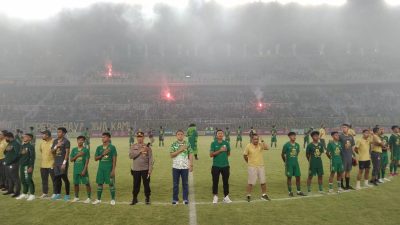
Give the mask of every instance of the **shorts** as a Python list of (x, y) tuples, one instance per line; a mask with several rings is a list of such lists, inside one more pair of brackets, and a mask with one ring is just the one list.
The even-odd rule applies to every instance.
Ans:
[(248, 184), (254, 185), (257, 183), (257, 179), (259, 180), (260, 184), (265, 184), (266, 182), (265, 174), (265, 170), (264, 166), (259, 166), (261, 167), (248, 167)]
[(236, 141), (242, 141), (242, 137), (240, 136), (239, 135), (236, 139)]
[(370, 169), (371, 163), (371, 161), (369, 160), (365, 161), (359, 161), (359, 169), (362, 170), (366, 169)]
[(85, 185), (89, 184), (89, 176), (87, 172), (86, 172), (85, 176), (81, 176), (80, 174), (73, 174), (73, 181), (74, 185), (85, 184)]
[(400, 157), (400, 151), (398, 150), (393, 150), (391, 154), (391, 160), (393, 161), (397, 161), (400, 159), (399, 155)]
[(343, 164), (341, 160), (340, 161), (336, 160), (331, 160), (330, 169), (331, 172), (336, 173), (343, 173), (344, 171), (344, 169)]
[(352, 158), (348, 159), (343, 160), (343, 165), (345, 173), (346, 172), (350, 172), (352, 170), (353, 164)]
[(111, 173), (112, 169), (105, 169), (99, 168), (97, 172), (96, 181), (97, 184), (114, 184), (114, 178), (111, 178)]
[(300, 168), (298, 163), (287, 163), (285, 167), (285, 175), (288, 177), (293, 177), (291, 176), (300, 177), (301, 175)]
[(271, 142), (277, 142), (277, 137), (275, 136), (276, 137), (271, 137)]
[(324, 171), (322, 166), (310, 166), (309, 171), (309, 176), (320, 176), (324, 175)]
[(159, 141), (164, 141), (164, 137), (163, 136), (159, 136)]

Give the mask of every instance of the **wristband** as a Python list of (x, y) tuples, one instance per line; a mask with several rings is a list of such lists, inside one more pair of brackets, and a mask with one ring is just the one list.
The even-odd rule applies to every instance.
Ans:
[(67, 161), (65, 159), (63, 162), (63, 165), (65, 165)]

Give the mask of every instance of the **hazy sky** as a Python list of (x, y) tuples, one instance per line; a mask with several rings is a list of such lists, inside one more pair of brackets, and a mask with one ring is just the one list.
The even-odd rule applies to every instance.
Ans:
[[(120, 3), (137, 4), (142, 5), (145, 13), (152, 13), (152, 7), (155, 3), (160, 2), (166, 3), (172, 6), (182, 8), (186, 6), (188, 0), (96, 0), (24, 0), (0, 0), (0, 12), (10, 17), (30, 20), (45, 19), (59, 12), (61, 9), (66, 8), (70, 9), (86, 7), (97, 2), (107, 2)], [(346, 2), (346, 0), (214, 0), (218, 3), (228, 7), (239, 5), (244, 3), (261, 1), (266, 2), (279, 2), (283, 4), (294, 2), (306, 5), (310, 5), (327, 4), (340, 6)], [(385, 0), (387, 3), (395, 5), (400, 5), (400, 0)]]

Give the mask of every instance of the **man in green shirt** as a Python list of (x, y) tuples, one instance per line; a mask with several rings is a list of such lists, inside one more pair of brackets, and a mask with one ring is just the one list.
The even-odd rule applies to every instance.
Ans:
[(82, 184), (86, 185), (87, 194), (87, 198), (84, 202), (84, 203), (89, 204), (91, 201), (91, 188), (89, 180), (88, 167), (90, 156), (90, 151), (85, 147), (84, 146), (85, 140), (85, 136), (78, 136), (77, 138), (77, 142), (78, 146), (72, 149), (70, 156), (70, 161), (74, 163), (73, 172), (73, 178), (75, 197), (72, 202), (78, 202), (79, 200), (79, 185)]
[(230, 203), (232, 202), (229, 197), (229, 184), (230, 168), (228, 158), (230, 155), (230, 151), (231, 151), (229, 142), (223, 140), (224, 136), (224, 132), (219, 129), (216, 133), (217, 140), (211, 143), (210, 150), (210, 157), (213, 158), (212, 171), (211, 169), (213, 184), (213, 202), (214, 204), (218, 203), (218, 188), (219, 178), (221, 174), (222, 176), (224, 193), (224, 197), (223, 202), (226, 203)]
[(295, 196), (294, 195), (292, 191), (292, 176), (296, 176), (296, 181), (297, 195), (301, 196), (305, 196), (305, 195), (301, 190), (301, 186), (300, 182), (301, 174), (300, 167), (298, 161), (298, 155), (300, 151), (300, 146), (296, 141), (296, 133), (294, 132), (289, 132), (288, 135), (290, 141), (286, 143), (283, 147), (281, 157), (285, 164), (285, 173), (287, 177), (287, 184), (290, 198), (291, 197)]
[(19, 174), (18, 172), (19, 168), (19, 157), (21, 149), (21, 145), (14, 139), (14, 134), (11, 132), (6, 132), (4, 135), (7, 141), (8, 145), (5, 150), (4, 154), (5, 154), (4, 162), (6, 167), (6, 177), (8, 184), (8, 191), (2, 195), (11, 195), (11, 197), (18, 197), (20, 194), (20, 190), (21, 190)]
[(238, 145), (238, 142), (240, 142), (240, 148), (242, 148), (242, 130), (240, 125), (237, 130), (236, 146), (237, 149)]
[(380, 136), (381, 139), (385, 147), (386, 148), (382, 148), (381, 161), (381, 168), (380, 172), (378, 176), (378, 179), (380, 183), (384, 183), (385, 181), (389, 181), (391, 180), (385, 177), (386, 172), (386, 168), (389, 163), (389, 157), (388, 153), (389, 145), (389, 137), (385, 135), (384, 134), (384, 128), (382, 128), (382, 133)]
[(272, 148), (274, 144), (275, 148), (277, 148), (277, 132), (276, 125), (274, 125), (272, 126), (271, 135), (271, 148)]
[(160, 146), (164, 147), (164, 136), (165, 132), (163, 127), (161, 126), (160, 125), (159, 136), (159, 147), (162, 147)]
[(134, 131), (132, 127), (130, 127), (129, 130), (129, 147), (131, 147), (134, 143)]
[(395, 125), (396, 126), (392, 126), (392, 129), (393, 133), (390, 138), (389, 141), (389, 145), (391, 153), (391, 159), (390, 170), (391, 176), (397, 176), (398, 160), (399, 162), (400, 156), (400, 131), (399, 126)]
[(103, 144), (97, 147), (95, 154), (95, 161), (99, 161), (99, 165), (96, 178), (96, 183), (98, 184), (97, 189), (97, 199), (92, 204), (96, 205), (101, 203), (101, 198), (104, 184), (109, 184), (111, 196), (111, 200), (110, 204), (115, 206), (115, 172), (117, 157), (117, 151), (114, 145), (111, 144), (111, 134), (105, 131), (102, 135), (102, 140)]
[(195, 155), (195, 160), (198, 160), (198, 148), (197, 144), (198, 138), (198, 134), (197, 129), (195, 124), (190, 124), (188, 129), (187, 130), (187, 134), (188, 140), (193, 151), (194, 157)]
[(323, 188), (322, 184), (324, 171), (323, 170), (323, 166), (321, 156), (324, 152), (324, 148), (323, 146), (319, 141), (319, 133), (318, 131), (314, 131), (311, 133), (311, 137), (313, 141), (307, 146), (306, 153), (307, 160), (309, 161), (309, 173), (307, 183), (308, 192), (310, 193), (311, 191), (311, 183), (313, 176), (318, 176), (318, 180), (319, 190), (320, 193), (323, 193)]
[(329, 188), (329, 192), (332, 193), (333, 191), (333, 179), (336, 172), (337, 179), (337, 183), (338, 193), (342, 192), (341, 183), (342, 175), (344, 171), (344, 168), (342, 160), (342, 153), (343, 149), (341, 143), (339, 142), (340, 136), (339, 138), (339, 133), (335, 131), (335, 132), (330, 133), (333, 139), (333, 141), (328, 143), (327, 150), (327, 156), (330, 160), (330, 167)]
[(231, 133), (229, 129), (229, 127), (226, 127), (224, 134), (225, 136), (225, 141), (229, 142), (230, 144), (230, 133)]
[(89, 150), (90, 150), (90, 132), (88, 127), (85, 127), (87, 128), (83, 131), (81, 136), (83, 136), (85, 138), (84, 147)]
[[(34, 183), (32, 177), (35, 161), (35, 148), (31, 143), (33, 136), (33, 135), (29, 133), (24, 135), (23, 136), (23, 143), (21, 149), (19, 158), (20, 172), (20, 178), (22, 186), (22, 194), (15, 199), (19, 200), (27, 198), (28, 201), (31, 201), (35, 199), (35, 188)], [(29, 192), (31, 194), (28, 194), (28, 190)]]

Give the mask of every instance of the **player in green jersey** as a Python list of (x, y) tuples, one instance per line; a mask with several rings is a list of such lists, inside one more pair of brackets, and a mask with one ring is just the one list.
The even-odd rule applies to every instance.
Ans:
[(393, 133), (390, 138), (389, 141), (389, 145), (391, 153), (391, 157), (390, 172), (392, 176), (397, 176), (397, 172), (398, 164), (400, 157), (400, 130), (399, 126), (395, 125), (396, 126), (392, 126), (392, 129)]
[(78, 146), (72, 149), (70, 156), (70, 161), (74, 163), (73, 172), (73, 178), (75, 197), (72, 202), (79, 202), (79, 185), (83, 183), (86, 187), (87, 195), (87, 199), (83, 203), (89, 204), (91, 201), (91, 188), (89, 180), (88, 167), (90, 156), (90, 151), (83, 145), (86, 141), (86, 137), (81, 135), (77, 137), (77, 142)]
[(312, 142), (307, 146), (306, 151), (307, 160), (309, 161), (309, 173), (307, 183), (308, 192), (311, 192), (311, 183), (313, 176), (318, 176), (318, 180), (319, 190), (320, 193), (323, 193), (323, 188), (322, 184), (324, 171), (323, 170), (323, 166), (321, 156), (324, 152), (324, 148), (323, 146), (319, 141), (319, 132), (314, 130), (311, 134)]
[(330, 167), (329, 188), (329, 192), (332, 193), (333, 191), (333, 180), (336, 173), (337, 179), (337, 183), (338, 193), (342, 191), (341, 184), (342, 175), (344, 171), (344, 168), (342, 160), (342, 153), (343, 149), (340, 142), (339, 141), (339, 133), (335, 131), (331, 133), (331, 134), (333, 141), (329, 142), (327, 148), (327, 156), (330, 160)]
[(289, 196), (292, 197), (294, 196), (292, 190), (292, 177), (295, 176), (296, 180), (297, 195), (303, 196), (305, 195), (301, 190), (300, 179), (301, 175), (300, 168), (298, 161), (298, 155), (300, 151), (300, 146), (296, 141), (296, 133), (294, 132), (289, 132), (288, 135), (290, 141), (286, 143), (283, 147), (281, 157), (285, 164), (285, 173), (287, 177), (287, 184), (288, 188)]

